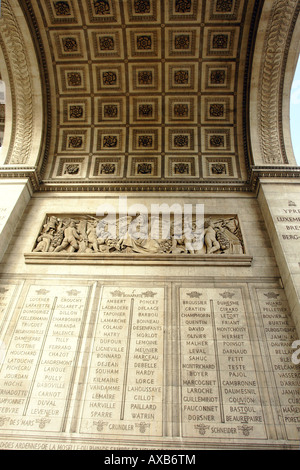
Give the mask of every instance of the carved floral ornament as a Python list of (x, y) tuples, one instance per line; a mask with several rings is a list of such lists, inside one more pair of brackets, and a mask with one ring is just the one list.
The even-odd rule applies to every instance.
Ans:
[(2, 0), (1, 5), (0, 32), (0, 44), (5, 60), (10, 82), (10, 90), (12, 98), (12, 105), (13, 125), (10, 132), (12, 136), (5, 163), (16, 164), (26, 164), (29, 160), (32, 147), (33, 132), (35, 123), (34, 119), (33, 102), (32, 98), (33, 94), (33, 87), (30, 72), (29, 60), (24, 38), (16, 17), (10, 4), (7, 0)]
[(261, 60), (258, 91), (257, 106), (258, 125), (260, 146), (263, 162), (267, 164), (277, 164), (288, 163), (288, 160), (282, 136), (282, 111), (280, 101), (282, 94), (281, 90), (282, 84), (285, 74), (287, 48), (290, 44), (292, 34), (295, 20), (299, 12), (299, 4), (298, 0), (274, 0), (269, 20), (266, 26), (266, 32), (264, 40), (263, 54)]
[(183, 218), (178, 219), (172, 214), (164, 218), (164, 215), (152, 216), (138, 214), (134, 216), (118, 216), (112, 220), (108, 216), (96, 217), (92, 215), (47, 215), (34, 245), (31, 253), (25, 255), (26, 261), (31, 262), (42, 258), (55, 261), (59, 259), (104, 259), (108, 261), (112, 259), (139, 259), (142, 255), (153, 260), (170, 259), (176, 258), (176, 260), (191, 258), (196, 259), (208, 258), (213, 259), (221, 259), (237, 258), (249, 261), (250, 257), (246, 255), (244, 243), (237, 215), (220, 216), (214, 215), (205, 216), (200, 226), (193, 215), (188, 224), (182, 224)]

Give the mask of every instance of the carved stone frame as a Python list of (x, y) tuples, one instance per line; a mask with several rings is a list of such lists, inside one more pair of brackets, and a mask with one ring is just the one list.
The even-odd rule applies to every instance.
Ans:
[[(140, 265), (180, 265), (191, 266), (195, 265), (208, 266), (251, 266), (253, 257), (248, 252), (242, 228), (237, 214), (226, 214), (222, 215), (226, 218), (234, 216), (238, 220), (239, 228), (243, 242), (243, 249), (244, 253), (238, 254), (230, 254), (226, 253), (220, 254), (191, 254), (179, 253), (181, 254), (167, 253), (152, 254), (150, 253), (122, 253), (118, 252), (100, 253), (80, 253), (76, 252), (72, 253), (64, 252), (33, 252), (36, 245), (36, 241), (46, 221), (49, 216), (55, 216), (61, 218), (67, 218), (74, 219), (85, 216), (95, 217), (95, 214), (65, 213), (58, 214), (46, 213), (30, 253), (24, 254), (26, 264), (69, 264), (114, 265)], [(217, 214), (205, 214), (205, 218), (214, 217), (222, 217)]]

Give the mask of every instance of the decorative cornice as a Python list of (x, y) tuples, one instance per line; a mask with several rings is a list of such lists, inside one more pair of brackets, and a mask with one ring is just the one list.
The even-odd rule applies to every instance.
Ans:
[(282, 183), (282, 179), (290, 179), (295, 180), (295, 183), (299, 184), (300, 174), (300, 167), (297, 166), (295, 167), (271, 166), (273, 167), (260, 166), (252, 167), (251, 176), (249, 186), (250, 191), (256, 192), (259, 186), (260, 182), (262, 178), (267, 179), (279, 179)]
[(40, 187), (40, 191), (51, 192), (104, 192), (159, 192), (163, 193), (168, 192), (186, 192), (209, 191), (217, 191), (221, 192), (228, 191), (234, 192), (239, 191), (247, 191), (251, 190), (245, 182), (238, 183), (235, 181), (209, 181), (199, 180), (194, 183), (186, 183), (178, 184), (178, 182), (162, 181), (156, 182), (152, 181), (142, 184), (138, 181), (115, 182), (109, 181), (103, 181), (101, 182), (92, 180), (86, 181), (81, 180), (69, 182), (63, 181), (56, 182), (52, 181), (43, 181)]
[(29, 180), (31, 187), (32, 191), (36, 191), (40, 190), (41, 178), (38, 171), (36, 167), (32, 167), (10, 166), (2, 166), (0, 169), (0, 179), (22, 179), (24, 178)]
[(244, 192), (248, 193), (251, 192), (255, 193), (258, 187), (261, 178), (278, 179), (294, 179), (296, 183), (300, 183), (300, 167), (274, 166), (254, 166), (250, 168), (250, 177), (248, 181), (224, 180), (200, 180), (190, 183), (167, 180), (163, 182), (150, 181), (146, 183), (141, 184), (141, 182), (136, 180), (123, 182), (114, 180), (109, 181), (89, 180), (62, 180), (58, 181), (50, 180), (44, 180), (40, 183), (39, 190), (46, 192), (163, 192), (228, 192)]
[(75, 180), (71, 181), (63, 180), (59, 181), (47, 180), (43, 180), (37, 167), (15, 166), (5, 166), (0, 167), (0, 179), (20, 179), (24, 178), (29, 179), (33, 191), (52, 192), (89, 192), (93, 193), (98, 192), (102, 193), (109, 192), (113, 193), (128, 192), (159, 192), (163, 193), (174, 192), (210, 192), (255, 193), (259, 185), (261, 178), (268, 179), (286, 180), (289, 179), (294, 180), (296, 184), (300, 183), (300, 167), (272, 166), (252, 166), (251, 171), (250, 181), (223, 180), (214, 180), (210, 181), (200, 180), (194, 182), (193, 184), (189, 183), (169, 181), (159, 182), (152, 181), (142, 184), (138, 181), (134, 180), (130, 182), (89, 180)]
[(29, 70), (29, 62), (26, 50), (26, 43), (11, 6), (7, 0), (3, 0), (1, 4), (0, 35), (0, 46), (2, 47), (9, 75), (10, 81), (12, 100), (12, 125), (10, 145), (8, 151), (5, 163), (12, 164), (25, 164), (29, 158), (32, 145), (33, 133), (33, 106), (32, 97), (33, 93), (31, 80)]
[(261, 61), (261, 68), (258, 95), (258, 120), (260, 135), (260, 144), (263, 161), (267, 164), (273, 164), (288, 163), (282, 135), (282, 90), (286, 61), (286, 57), (294, 26), (300, 6), (298, 0), (278, 0), (274, 2), (266, 33), (263, 53)]

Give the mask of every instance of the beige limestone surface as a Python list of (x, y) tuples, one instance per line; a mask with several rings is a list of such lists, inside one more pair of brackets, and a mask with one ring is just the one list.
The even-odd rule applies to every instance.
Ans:
[[(214, 265), (162, 265), (153, 261), (147, 264), (131, 265), (132, 255), (127, 264), (70, 264), (66, 258), (62, 264), (26, 262), (25, 254), (31, 252), (46, 214), (96, 213), (98, 206), (105, 201), (117, 206), (119, 202), (116, 196), (92, 197), (86, 194), (74, 195), (36, 193), (31, 199), (17, 227), (1, 264), (0, 297), (1, 306), (0, 423), (0, 444), (2, 448), (109, 449), (297, 448), (300, 428), (298, 421), (300, 376), (299, 366), (292, 361), (297, 334), (266, 227), (257, 200), (250, 195), (211, 194), (197, 198), (188, 194), (168, 196), (168, 203), (204, 203), (205, 213), (222, 215), (237, 214), (245, 243), (245, 251), (252, 259), (250, 266)], [(142, 201), (150, 209), (152, 203), (166, 201), (161, 195), (151, 195)], [(128, 195), (128, 204), (142, 202), (133, 195)]]

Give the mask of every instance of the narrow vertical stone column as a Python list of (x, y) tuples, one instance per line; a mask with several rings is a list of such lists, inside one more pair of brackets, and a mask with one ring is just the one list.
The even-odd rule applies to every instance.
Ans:
[(24, 178), (25, 179), (2, 180), (0, 184), (0, 261), (1, 261), (14, 233), (16, 228), (31, 197), (32, 193), (31, 184), (30, 186), (29, 180)]
[(277, 262), (293, 319), (295, 323), (299, 337), (300, 337), (300, 184), (288, 180), (284, 185), (281, 178), (281, 181), (271, 180), (267, 182), (261, 181), (258, 197), (261, 209), (266, 225)]

